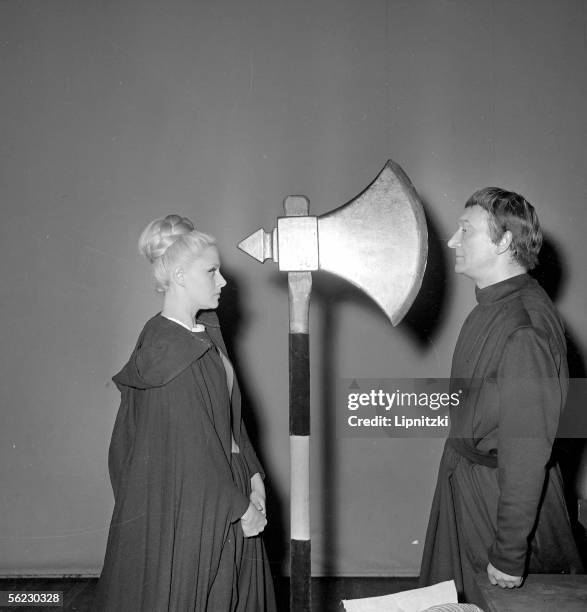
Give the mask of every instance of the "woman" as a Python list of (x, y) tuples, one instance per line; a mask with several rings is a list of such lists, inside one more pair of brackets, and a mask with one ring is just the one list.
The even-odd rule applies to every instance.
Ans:
[(222, 338), (215, 310), (225, 281), (220, 272), (219, 254), (213, 238), (196, 230), (189, 219), (170, 214), (149, 224), (139, 239), (139, 249), (151, 263), (157, 291), (164, 293), (163, 310), (146, 323), (128, 363), (113, 379), (123, 395), (109, 450), (109, 466), (115, 501), (103, 570), (98, 585), (94, 607), (97, 611), (178, 612), (251, 612), (276, 610), (272, 580), (260, 534), (267, 522), (262, 468), (249, 441), (242, 418), (240, 392)]

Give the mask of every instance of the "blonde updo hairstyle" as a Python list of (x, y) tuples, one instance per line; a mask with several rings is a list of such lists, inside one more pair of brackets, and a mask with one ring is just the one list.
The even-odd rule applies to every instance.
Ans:
[(216, 244), (215, 239), (211, 236), (195, 229), (194, 224), (187, 218), (174, 214), (170, 214), (163, 218), (159, 218), (149, 223), (140, 236), (138, 245), (140, 253), (145, 256), (152, 266), (156, 292), (165, 293), (170, 286), (170, 275), (178, 265), (186, 264), (196, 259), (206, 247)]

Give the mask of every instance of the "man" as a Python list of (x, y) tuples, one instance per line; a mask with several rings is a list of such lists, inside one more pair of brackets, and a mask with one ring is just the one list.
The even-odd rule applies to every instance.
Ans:
[(451, 374), (451, 392), (460, 392), (460, 405), (451, 411), (451, 429), (442, 457), (423, 554), (420, 581), (423, 586), (454, 578), (461, 600), (474, 601), (474, 574), (485, 570), (491, 583), (507, 589), (521, 586), (525, 573), (581, 572), (581, 564), (572, 534), (564, 499), (560, 470), (551, 461), (552, 446), (569, 386), (564, 331), (559, 315), (544, 290), (526, 273), (536, 265), (542, 241), (540, 225), (534, 209), (521, 195), (490, 186), (471, 195), (448, 246), (455, 250), (455, 271), (474, 280), (478, 304), (464, 322), (454, 353)]

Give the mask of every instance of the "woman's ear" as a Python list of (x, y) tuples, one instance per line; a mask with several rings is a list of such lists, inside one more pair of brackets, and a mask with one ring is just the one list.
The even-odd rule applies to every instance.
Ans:
[(172, 281), (176, 284), (181, 286), (185, 286), (185, 281), (183, 268), (180, 265), (173, 270), (171, 275), (170, 276)]

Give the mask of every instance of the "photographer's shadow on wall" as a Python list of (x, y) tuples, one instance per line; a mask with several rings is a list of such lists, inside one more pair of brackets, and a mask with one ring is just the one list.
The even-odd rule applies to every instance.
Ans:
[[(576, 337), (568, 321), (564, 320), (567, 344), (567, 357), (569, 369), (570, 384), (566, 407), (561, 417), (559, 429), (559, 436), (556, 441), (554, 455), (560, 464), (565, 487), (565, 495), (570, 515), (579, 538), (585, 539), (585, 532), (577, 523), (577, 497), (587, 498), (587, 413), (585, 409), (586, 371), (584, 351), (577, 342)], [(539, 264), (531, 273), (545, 290), (555, 305), (563, 292), (563, 290), (572, 291), (573, 279), (568, 279), (559, 249), (551, 236), (544, 235), (543, 244), (539, 258)]]
[(283, 546), (283, 535), (286, 530), (285, 514), (286, 510), (272, 485), (276, 477), (263, 452), (263, 440), (265, 428), (261, 420), (263, 414), (268, 411), (261, 409), (259, 396), (249, 384), (250, 374), (245, 359), (240, 358), (241, 352), (240, 335), (247, 324), (247, 310), (243, 307), (240, 298), (239, 280), (223, 265), (222, 273), (228, 283), (222, 291), (222, 295), (217, 312), (221, 323), (223, 335), (230, 358), (234, 365), (242, 395), (243, 413), (249, 437), (266, 474), (265, 482), (267, 497), (267, 515), (269, 519), (264, 534), (264, 540), (274, 577), (278, 580), (283, 560), (287, 552)]
[(443, 324), (447, 308), (448, 287), (453, 277), (451, 265), (452, 260), (447, 255), (448, 248), (444, 239), (440, 235), (437, 222), (433, 213), (434, 207), (429, 207), (426, 202), (423, 203), (428, 233), (428, 254), (426, 268), (420, 289), (411, 307), (407, 313), (402, 323), (402, 327), (414, 340), (421, 351), (426, 352), (430, 347)]

